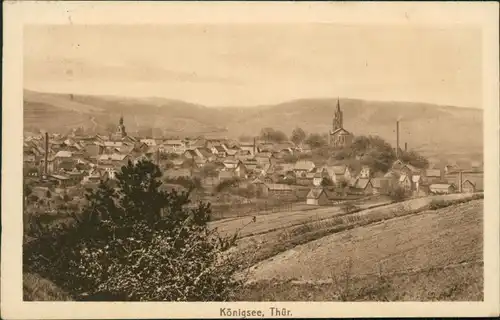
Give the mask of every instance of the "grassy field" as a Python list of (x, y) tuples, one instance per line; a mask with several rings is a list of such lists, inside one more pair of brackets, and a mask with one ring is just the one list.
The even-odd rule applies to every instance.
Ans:
[(259, 263), (252, 267), (248, 275), (250, 283), (241, 294), (241, 300), (429, 300), (482, 300), (483, 277), (482, 256), (483, 252), (482, 233), (483, 200), (475, 200), (468, 202), (436, 210), (430, 210), (373, 224), (358, 227), (348, 231), (340, 232), (300, 245)]
[[(263, 224), (254, 230), (264, 230), (256, 235), (248, 233), (238, 240), (236, 249), (243, 268), (255, 266), (243, 272), (251, 281), (239, 294), (240, 300), (417, 300), (436, 299), (441, 300), (482, 299), (482, 200), (469, 201), (474, 196), (461, 194), (414, 199), (348, 214), (339, 213), (333, 207), (314, 209), (323, 215), (311, 215), (311, 211), (305, 211), (306, 216), (298, 214), (287, 220), (287, 213), (269, 214), (276, 228), (267, 230), (260, 216), (255, 224)], [(24, 298), (30, 301), (68, 300), (68, 295), (46, 280), (34, 274), (24, 274)], [(425, 212), (432, 200), (448, 200), (447, 208)], [(450, 205), (450, 201), (468, 201), (458, 205)], [(246, 219), (236, 219), (234, 227)], [(217, 221), (228, 223), (235, 220)]]

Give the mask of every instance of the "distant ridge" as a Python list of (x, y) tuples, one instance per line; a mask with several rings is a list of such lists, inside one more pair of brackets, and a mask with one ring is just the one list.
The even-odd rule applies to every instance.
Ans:
[[(236, 138), (241, 135), (257, 135), (262, 127), (271, 127), (289, 134), (297, 125), (308, 132), (326, 133), (330, 129), (336, 98), (308, 99), (299, 99), (272, 105), (264, 105), (252, 107), (210, 107), (178, 100), (159, 98), (130, 98), (114, 96), (100, 96), (45, 93), (24, 90), (24, 108), (25, 130), (36, 128), (58, 132), (67, 132), (69, 128), (78, 126), (103, 132), (106, 127), (117, 123), (119, 116), (123, 114), (128, 131), (134, 131), (146, 127), (154, 128), (154, 134), (226, 136)], [(400, 118), (401, 132), (401, 141), (408, 143), (409, 147), (432, 153), (481, 153), (483, 144), (482, 129), (482, 109), (435, 105), (426, 103), (360, 100), (340, 97), (340, 102), (344, 115), (344, 127), (357, 135), (378, 135), (386, 139), (391, 143), (395, 143), (395, 122)]]

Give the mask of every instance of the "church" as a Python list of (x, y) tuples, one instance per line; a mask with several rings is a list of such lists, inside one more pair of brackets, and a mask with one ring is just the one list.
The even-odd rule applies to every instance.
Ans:
[(118, 124), (117, 130), (112, 136), (112, 140), (120, 140), (126, 137), (127, 135), (124, 124), (124, 121), (123, 116), (121, 116), (119, 122), (119, 126)]
[(332, 129), (329, 134), (329, 142), (330, 146), (342, 148), (351, 144), (353, 139), (353, 134), (343, 128), (343, 113), (340, 108), (340, 103), (337, 99), (337, 104), (333, 121), (333, 125)]
[(117, 128), (116, 132), (111, 135), (110, 136), (110, 140), (113, 141), (125, 141), (134, 142), (138, 141), (134, 138), (128, 135), (125, 128), (123, 116), (121, 116), (119, 120), (119, 124)]

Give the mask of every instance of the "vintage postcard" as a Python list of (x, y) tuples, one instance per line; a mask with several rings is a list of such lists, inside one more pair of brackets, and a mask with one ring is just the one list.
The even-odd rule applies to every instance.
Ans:
[(51, 2), (5, 1), (3, 75), (1, 316), (6, 319), (287, 318), (326, 317), (499, 316), (499, 69), (498, 2), (391, 3), (283, 2)]

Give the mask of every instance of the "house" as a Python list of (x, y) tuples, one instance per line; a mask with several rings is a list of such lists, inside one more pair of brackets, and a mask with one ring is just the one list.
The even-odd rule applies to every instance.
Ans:
[[(312, 180), (313, 185), (317, 187), (321, 186), (322, 182), (324, 178), (329, 178), (329, 176), (327, 172), (325, 171), (319, 171), (315, 173), (314, 172), (313, 178), (313, 182)], [(307, 177), (307, 174), (306, 175)]]
[(235, 172), (234, 170), (226, 170), (224, 171), (220, 171), (218, 177), (220, 181), (228, 180), (232, 179), (236, 177)]
[(363, 194), (367, 195), (372, 194), (374, 193), (373, 186), (373, 185), (370, 178), (358, 178), (354, 184), (350, 189), (350, 192), (354, 194)]
[(418, 194), (420, 190), (420, 186), (421, 186), (423, 181), (421, 176), (419, 175), (414, 175), (411, 177), (412, 183), (412, 190), (416, 191)]
[(99, 163), (105, 163), (103, 164), (110, 163), (119, 164), (123, 165), (127, 163), (130, 159), (131, 158), (127, 155), (115, 153), (111, 154), (104, 154), (100, 155), (97, 159)]
[(183, 154), (186, 150), (186, 146), (183, 142), (182, 140), (176, 139), (168, 139), (161, 144), (159, 150), (163, 153), (168, 153)]
[(143, 143), (149, 146), (149, 147), (153, 146), (157, 146), (157, 141), (154, 139), (141, 139), (139, 140), (142, 144)]
[(348, 166), (344, 165), (339, 165), (335, 166), (331, 166), (331, 170), (335, 175), (335, 179), (331, 179), (336, 183), (338, 183), (343, 180), (346, 181), (351, 180), (352, 176), (351, 172)]
[(80, 183), (85, 175), (85, 173), (82, 169), (82, 171), (78, 170), (76, 168), (71, 171), (67, 172), (66, 174), (70, 179), (72, 184), (76, 184)]
[(50, 176), (50, 178), (55, 179), (59, 188), (65, 188), (71, 185), (71, 181), (70, 178), (64, 175), (58, 175), (54, 174)]
[(101, 143), (102, 146), (106, 148), (119, 148), (124, 145), (122, 141), (105, 141)]
[(483, 182), (483, 178), (481, 177), (465, 177), (462, 183), (462, 192), (467, 193), (471, 193), (480, 192), (484, 191)]
[(188, 150), (186, 150), (183, 154), (184, 157), (188, 159), (194, 159), (198, 156), (196, 152), (194, 151), (196, 150), (190, 149)]
[(205, 159), (195, 158), (194, 162), (197, 168), (203, 168), (201, 167), (205, 166), (208, 161)]
[(23, 162), (25, 162), (34, 164), (36, 161), (36, 155), (30, 150), (31, 151), (27, 151), (23, 152)]
[(104, 146), (99, 142), (94, 142), (96, 143), (89, 144), (85, 146), (84, 150), (88, 156), (97, 156), (102, 154), (103, 152), (104, 154)]
[(211, 149), (216, 146), (219, 146), (223, 148), (222, 145), (223, 143), (224, 142), (219, 139), (206, 139), (205, 143), (205, 147), (208, 147), (206, 148)]
[[(247, 150), (243, 150), (239, 149), (238, 151), (237, 149), (234, 155), (237, 159), (244, 160), (248, 160), (252, 158), (253, 158), (253, 156), (251, 152)], [(230, 152), (231, 149), (230, 149), (226, 151), (228, 151), (228, 155), (231, 155)]]
[(88, 174), (89, 175), (83, 176), (82, 184), (97, 183), (98, 183), (102, 180), (104, 180), (108, 178), (107, 173), (105, 174), (100, 170), (95, 169), (91, 169)]
[(406, 190), (411, 190), (412, 188), (412, 182), (410, 176), (409, 176), (406, 174), (402, 174), (399, 178), (399, 183), (400, 187), (404, 188)]
[(273, 156), (271, 152), (259, 152), (254, 156), (254, 160), (256, 160), (258, 164), (263, 166), (266, 164), (272, 163), (276, 163), (275, 158)]
[(145, 153), (149, 148), (149, 146), (147, 144), (139, 142), (135, 142), (133, 146), (134, 146), (133, 151), (137, 153)]
[(182, 166), (185, 161), (185, 159), (174, 159), (171, 161), (173, 166), (175, 167), (173, 168), (181, 168)]
[(404, 162), (399, 159), (395, 160), (397, 161), (394, 161), (391, 167), (392, 170), (397, 171), (401, 170), (405, 165)]
[(472, 193), (476, 192), (475, 184), (468, 179), (464, 180), (461, 187), (463, 189), (461, 189), (463, 193)]
[(302, 176), (303, 173), (306, 173), (311, 171), (316, 167), (314, 163), (312, 161), (306, 160), (300, 160), (296, 162), (294, 167), (293, 170), (297, 176)]
[(364, 179), (372, 178), (371, 177), (371, 172), (370, 167), (366, 166), (362, 166), (362, 167), (359, 174), (359, 178)]
[(243, 163), (239, 160), (233, 159), (227, 159), (223, 161), (223, 164), (225, 169), (234, 169), (241, 163)]
[(194, 149), (194, 150), (198, 158), (204, 159), (208, 161), (212, 161), (215, 160), (215, 156), (212, 154), (211, 150), (205, 147), (198, 147)]
[(187, 140), (186, 143), (186, 148), (189, 149), (202, 148), (206, 147), (207, 142), (204, 138), (200, 137), (192, 140)]
[(289, 196), (293, 195), (293, 188), (286, 184), (285, 184), (266, 183), (265, 186), (267, 190), (268, 191), (264, 191), (268, 194), (266, 195), (285, 196)]
[(53, 159), (56, 160), (64, 159), (68, 159), (72, 158), (72, 152), (68, 151), (60, 150), (62, 151), (58, 151), (54, 156)]
[(100, 167), (98, 168), (105, 170), (110, 180), (111, 179), (116, 179), (116, 173), (120, 171), (115, 165), (110, 164), (106, 164), (104, 165), (100, 165)]
[(256, 155), (259, 151), (256, 145), (252, 143), (241, 143), (239, 146), (240, 150), (248, 152), (253, 156)]
[(247, 178), (247, 170), (244, 164), (240, 161), (234, 170), (235, 177), (236, 176), (243, 179)]
[(40, 176), (40, 170), (38, 168), (34, 167), (30, 167), (28, 168), (24, 168), (24, 176), (27, 177), (36, 178)]
[(443, 174), (442, 170), (438, 169), (426, 169), (424, 173), (424, 181), (429, 184), (441, 182), (443, 181)]
[(323, 188), (312, 188), (309, 192), (306, 197), (306, 204), (311, 205), (321, 206), (328, 205), (331, 203), (326, 192)]
[[(237, 157), (235, 156), (246, 158), (238, 154), (242, 150), (240, 150), (236, 148), (227, 148), (229, 149), (225, 149), (226, 155), (228, 157)], [(246, 157), (251, 157), (251, 155), (247, 155)]]
[(227, 156), (227, 152), (225, 148), (221, 145), (216, 145), (211, 147), (211, 152), (218, 157), (222, 157), (223, 158)]
[(455, 192), (455, 187), (451, 184), (431, 184), (429, 187), (429, 191), (436, 194), (447, 194)]
[(249, 171), (253, 171), (257, 169), (257, 165), (258, 165), (257, 161), (256, 161), (252, 159), (250, 159), (242, 161), (245, 166), (248, 172)]

